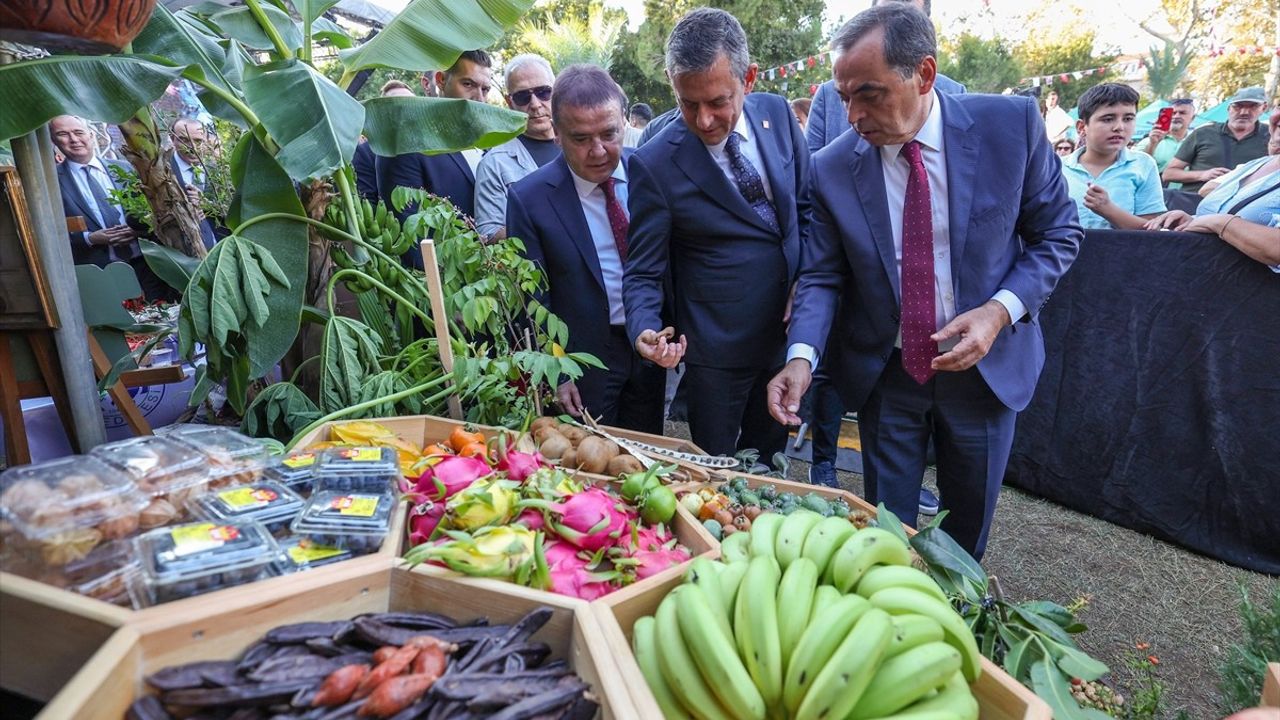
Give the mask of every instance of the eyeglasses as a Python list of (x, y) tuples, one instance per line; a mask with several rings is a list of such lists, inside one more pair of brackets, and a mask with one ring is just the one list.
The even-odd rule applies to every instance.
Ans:
[(1074, 150), (1074, 146), (1069, 144), (1061, 144), (1056, 146), (1055, 145), (1055, 150), (1060, 151), (1067, 151), (1069, 152)]
[(548, 102), (552, 94), (552, 87), (548, 85), (544, 85), (511, 93), (509, 97), (513, 104), (520, 107), (527, 106), (535, 95), (541, 102)]

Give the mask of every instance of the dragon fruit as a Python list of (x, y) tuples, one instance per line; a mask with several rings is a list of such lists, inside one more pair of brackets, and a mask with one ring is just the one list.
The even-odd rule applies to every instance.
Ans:
[(426, 562), (439, 562), (453, 570), (470, 576), (506, 578), (525, 585), (533, 581), (540, 582), (537, 558), (542, 541), (542, 535), (518, 525), (493, 527), (484, 527), (471, 534), (457, 531), (446, 531), (448, 538), (436, 543), (419, 545), (405, 553), (405, 559), (411, 566)]
[(410, 541), (412, 547), (428, 542), (442, 519), (445, 511), (444, 503), (438, 503), (427, 500), (411, 509), (409, 518), (410, 528)]
[(470, 531), (487, 526), (504, 525), (512, 519), (518, 510), (517, 505), (519, 497), (516, 491), (518, 484), (509, 480), (481, 479), (474, 482), (448, 499), (445, 504), (445, 515), (444, 524), (452, 529)]
[(584, 558), (578, 548), (566, 542), (549, 542), (544, 545), (544, 552), (548, 573), (547, 584), (545, 588), (559, 594), (591, 601), (604, 596), (617, 588), (615, 581), (621, 577), (617, 571), (594, 571), (599, 558)]
[(476, 480), (491, 475), (494, 471), (483, 459), (474, 457), (449, 456), (428, 468), (419, 476), (414, 486), (414, 492), (430, 500), (441, 501), (448, 499), (472, 485)]
[(619, 500), (605, 490), (593, 487), (572, 495), (563, 502), (551, 502), (539, 499), (524, 500), (521, 504), (521, 508), (530, 507), (542, 509), (547, 525), (560, 537), (578, 547), (592, 552), (614, 545), (628, 529), (628, 514), (618, 507)]
[(529, 453), (512, 450), (508, 450), (500, 455), (497, 465), (497, 469), (506, 472), (509, 479), (518, 482), (523, 482), (540, 469), (549, 466), (538, 452)]
[(532, 530), (543, 530), (545, 527), (545, 521), (541, 513), (531, 508), (523, 510), (514, 521)]
[(691, 559), (691, 555), (687, 549), (679, 545), (677, 539), (662, 525), (633, 528), (632, 533), (624, 536), (615, 553), (614, 563), (629, 581), (642, 580)]
[(689, 551), (683, 547), (675, 545), (673, 540), (672, 546), (662, 546), (657, 549), (649, 550), (641, 550), (633, 553), (630, 558), (635, 564), (630, 566), (634, 574), (634, 580), (643, 580), (691, 559)]
[(523, 496), (527, 498), (539, 498), (549, 501), (560, 500), (583, 490), (585, 485), (574, 477), (568, 474), (559, 468), (542, 467), (527, 477), (521, 490)]

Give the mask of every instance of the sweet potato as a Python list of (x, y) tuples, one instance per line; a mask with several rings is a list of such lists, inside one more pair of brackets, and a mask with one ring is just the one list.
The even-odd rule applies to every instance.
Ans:
[(367, 697), (379, 686), (387, 680), (400, 675), (408, 669), (416, 655), (420, 652), (420, 648), (411, 646), (404, 646), (392, 654), (390, 658), (379, 664), (360, 682), (353, 695), (353, 699), (359, 699)]
[(436, 674), (413, 674), (391, 678), (383, 682), (377, 687), (360, 708), (357, 714), (362, 717), (389, 717), (398, 713), (414, 703), (426, 693), (438, 678)]
[(370, 673), (370, 666), (366, 664), (360, 665), (348, 665), (333, 672), (325, 679), (312, 701), (312, 706), (337, 706), (348, 702), (361, 681)]
[(389, 659), (394, 653), (400, 649), (398, 646), (390, 645), (381, 647), (373, 653), (373, 660), (375, 665), (380, 664)]
[(438, 676), (443, 674), (447, 666), (447, 656), (445, 652), (445, 648), (439, 645), (433, 645), (421, 649), (411, 666), (411, 674), (430, 674)]

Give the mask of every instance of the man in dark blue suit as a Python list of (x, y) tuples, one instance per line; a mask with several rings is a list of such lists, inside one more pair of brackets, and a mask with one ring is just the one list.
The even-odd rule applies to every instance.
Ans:
[[(468, 218), (474, 215), (475, 170), (482, 154), (480, 150), (470, 149), (465, 151), (433, 155), (410, 153), (388, 158), (377, 157), (375, 161), (378, 191), (383, 201), (392, 209), (391, 196), (396, 187), (422, 188), (451, 201)], [(481, 50), (471, 50), (463, 53), (449, 70), (436, 73), (436, 82), (440, 89), (442, 97), (470, 100), (483, 103), (490, 90), (492, 61), (487, 53)], [(420, 249), (415, 245), (401, 258), (406, 264), (419, 269), (423, 267)], [(417, 210), (415, 204), (396, 215), (402, 220)]]
[(905, 520), (914, 519), (930, 438), (936, 446), (938, 483), (947, 515), (942, 527), (977, 558), (982, 556), (1012, 441), (1016, 413), (1029, 403), (1045, 357), (1037, 315), (1077, 253), (1083, 233), (1035, 104), (1026, 98), (941, 94), (934, 91), (936, 42), (931, 22), (918, 8), (889, 2), (860, 13), (836, 34), (835, 83), (857, 133), (847, 133), (814, 157), (812, 235), (804, 250), (791, 327), (787, 366), (769, 385), (770, 411), (782, 422), (793, 423), (820, 348), (846, 407), (858, 408), (868, 500), (882, 503)]
[(608, 369), (587, 369), (579, 380), (562, 383), (558, 389), (559, 402), (569, 414), (581, 417), (584, 410), (605, 424), (658, 434), (662, 432), (664, 370), (635, 354), (625, 330), (622, 291), (623, 266), (628, 253), (628, 152), (623, 149), (627, 97), (603, 68), (577, 64), (564, 70), (556, 79), (551, 100), (551, 116), (562, 155), (512, 185), (507, 194), (506, 228), (509, 235), (524, 240), (527, 256), (543, 269), (549, 289), (538, 299), (565, 322), (569, 330), (570, 351), (594, 354)]
[[(751, 94), (758, 68), (749, 61), (745, 35), (738, 21), (722, 10), (702, 8), (684, 15), (667, 40), (666, 69), (682, 115), (636, 152), (630, 163), (630, 254), (623, 283), (628, 333), (640, 355), (668, 368), (685, 359), (691, 439), (710, 453), (731, 454), (737, 449), (756, 448), (766, 461), (785, 446), (786, 429), (770, 418), (764, 403), (766, 382), (782, 363), (790, 293), (808, 223), (808, 154), (800, 128), (785, 98), (768, 94)], [(664, 279), (671, 278), (674, 322), (680, 341), (668, 342), (677, 332), (661, 323)]]
[[(206, 154), (210, 156), (218, 150), (210, 143), (206, 127), (194, 118), (177, 118), (169, 127), (170, 138), (174, 148), (170, 164), (171, 170), (181, 183), (194, 208), (200, 209), (203, 194), (207, 187), (206, 167), (203, 158)], [(202, 241), (206, 249), (212, 249), (217, 240), (230, 235), (230, 230), (225, 227), (223, 218), (213, 219), (204, 216), (198, 223)]]

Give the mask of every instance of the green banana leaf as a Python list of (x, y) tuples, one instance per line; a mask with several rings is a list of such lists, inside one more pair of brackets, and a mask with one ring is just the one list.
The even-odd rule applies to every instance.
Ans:
[(144, 239), (138, 239), (145, 260), (150, 269), (167, 284), (181, 293), (185, 290), (200, 264), (200, 260), (166, 246)]
[(515, 25), (534, 4), (534, 0), (413, 0), (375, 36), (357, 48), (339, 53), (342, 61), (350, 72), (378, 66), (423, 72), (451, 67), (463, 51), (488, 47), (502, 37), (506, 28)]
[[(287, 352), (298, 332), (305, 290), (308, 264), (308, 234), (306, 225), (288, 220), (273, 220), (259, 223), (237, 233), (252, 239), (270, 251), (283, 272), (291, 281), (288, 290), (278, 289), (266, 298), (269, 316), (263, 328), (248, 333), (251, 377), (258, 378), (266, 375)], [(269, 213), (281, 212), (303, 217), (305, 213), (290, 178), (263, 147), (247, 133), (241, 139), (232, 158), (231, 166), (233, 183), (238, 189), (228, 213), (228, 226), (235, 228), (246, 219)]]
[(324, 40), (340, 49), (349, 49), (354, 47), (354, 42), (340, 26), (326, 18), (320, 17), (315, 20), (312, 26), (312, 36), (314, 40)]
[(323, 411), (330, 412), (360, 403), (363, 398), (362, 386), (364, 381), (378, 371), (378, 356), (382, 346), (381, 339), (362, 323), (356, 320), (341, 316), (333, 316), (325, 327), (321, 351), (321, 366), (320, 407)]
[(280, 149), (275, 159), (294, 180), (325, 175), (340, 167), (352, 157), (365, 119), (365, 108), (332, 82), (305, 63), (295, 60), (286, 60), (259, 66), (245, 66), (243, 84), (246, 101)]
[(171, 82), (182, 75), (184, 68), (166, 66), (147, 59), (129, 56), (81, 56), (59, 55), (0, 66), (0, 94), (4, 108), (0, 115), (0, 141), (27, 134), (60, 114), (75, 114), (91, 120), (119, 124), (134, 116), (138, 109), (161, 97)]
[[(250, 48), (258, 50), (274, 50), (274, 45), (247, 7), (241, 6), (213, 14), (209, 19), (228, 36)], [(263, 6), (262, 9), (268, 20), (290, 49), (295, 50), (302, 46), (302, 34), (296, 22), (286, 13), (272, 6)]]
[(326, 11), (337, 4), (339, 0), (295, 0), (294, 4), (298, 14), (304, 18), (315, 22)]
[(514, 138), (524, 131), (527, 119), (525, 114), (487, 104), (458, 99), (390, 97), (371, 99), (364, 104), (366, 112), (364, 130), (374, 152), (383, 157), (415, 152), (433, 154), (451, 152), (469, 148), (490, 148)]
[(140, 55), (154, 55), (167, 58), (180, 65), (199, 65), (203, 71), (204, 77), (225, 89), (232, 89), (222, 74), (222, 69), (227, 61), (227, 52), (217, 39), (208, 34), (193, 16), (185, 12), (174, 14), (161, 3), (155, 9), (148, 23), (133, 42), (133, 52)]

